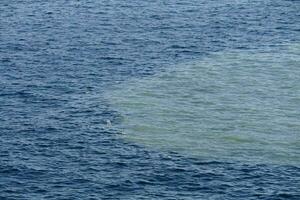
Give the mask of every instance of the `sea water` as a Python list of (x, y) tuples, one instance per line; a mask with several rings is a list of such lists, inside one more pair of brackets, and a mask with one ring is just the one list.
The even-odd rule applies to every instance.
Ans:
[(261, 199), (265, 200), (300, 199), (299, 134), (299, 82), (300, 0), (174, 0), (170, 1), (136, 0), (59, 0), (55, 1), (19, 0), (0, 0), (0, 200), (19, 200), (63, 199), (114, 200), (166, 200), (181, 199), (188, 200)]
[(200, 60), (171, 67), (164, 72), (142, 79), (135, 79), (118, 86), (109, 95), (110, 104), (123, 116), (121, 127), (126, 139), (154, 148), (179, 152), (183, 154), (204, 158), (210, 158), (228, 161), (239, 161), (257, 163), (300, 164), (300, 122), (300, 83), (300, 45), (285, 45), (277, 49), (270, 49), (235, 51), (225, 51), (212, 54)]

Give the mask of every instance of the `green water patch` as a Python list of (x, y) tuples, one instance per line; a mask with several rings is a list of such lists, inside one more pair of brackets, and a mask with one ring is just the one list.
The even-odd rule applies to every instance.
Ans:
[(200, 60), (171, 67), (164, 72), (147, 78), (131, 80), (112, 89), (105, 95), (113, 108), (121, 114), (123, 120), (118, 128), (124, 132), (123, 138), (157, 150), (175, 151), (182, 154), (202, 158), (261, 163), (272, 163), (287, 164), (300, 163), (300, 151), (299, 147), (300, 135), (300, 45), (291, 45), (278, 50), (235, 51), (216, 53)]

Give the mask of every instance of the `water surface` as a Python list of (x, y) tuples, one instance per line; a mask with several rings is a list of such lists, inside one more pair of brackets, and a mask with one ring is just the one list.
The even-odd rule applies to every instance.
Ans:
[[(63, 0), (50, 1), (24, 0), (0, 0), (0, 199), (19, 200), (62, 199), (168, 199), (300, 199), (299, 138), (299, 51), (300, 31), (299, 0), (184, 0), (162, 1), (119, 0), (109, 1), (83, 0), (79, 1)], [(112, 127), (106, 127), (106, 120), (111, 120)]]
[(109, 99), (113, 107), (124, 116), (122, 125), (124, 137), (146, 145), (179, 152), (194, 156), (227, 161), (238, 161), (260, 163), (300, 164), (300, 151), (299, 147), (300, 141), (300, 112), (298, 108), (300, 104), (300, 46), (296, 44), (276, 49), (263, 49), (219, 52), (208, 56), (198, 61), (179, 65), (159, 74), (143, 79), (138, 79), (126, 82), (111, 93)]

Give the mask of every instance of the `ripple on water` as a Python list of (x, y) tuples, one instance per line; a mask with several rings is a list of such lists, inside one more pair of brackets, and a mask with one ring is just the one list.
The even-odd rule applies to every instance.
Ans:
[(188, 155), (205, 158), (213, 158), (223, 160), (233, 160), (258, 163), (278, 163), (291, 164), (300, 162), (300, 152), (298, 147), (300, 126), (299, 122), (300, 114), (299, 110), (300, 102), (300, 76), (299, 72), (300, 54), (299, 45), (292, 45), (279, 49), (247, 51), (233, 51), (213, 54), (201, 60), (186, 64), (181, 64), (163, 73), (140, 80), (133, 80), (121, 85), (114, 89), (107, 95), (113, 107), (124, 116), (121, 127), (126, 134), (122, 136), (129, 140), (154, 148), (179, 152)]

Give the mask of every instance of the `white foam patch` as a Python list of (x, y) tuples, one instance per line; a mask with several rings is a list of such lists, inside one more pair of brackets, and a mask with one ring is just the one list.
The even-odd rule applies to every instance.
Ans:
[(300, 45), (294, 45), (276, 52), (255, 52), (251, 51), (237, 52), (225, 52), (215, 54), (196, 62), (179, 65), (160, 74), (142, 79), (136, 79), (118, 86), (106, 94), (111, 106), (123, 116), (121, 127), (126, 134), (121, 136), (131, 141), (156, 149), (178, 152), (190, 156), (222, 160), (248, 161), (259, 163), (300, 163), (300, 54)]

